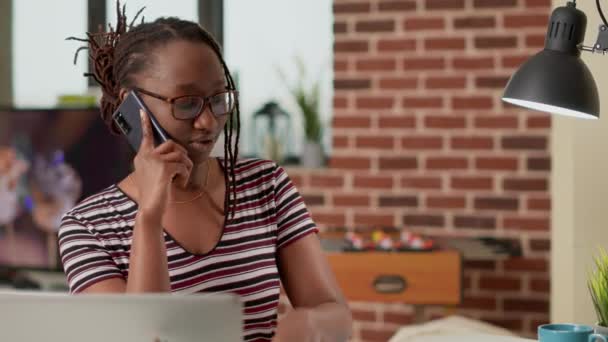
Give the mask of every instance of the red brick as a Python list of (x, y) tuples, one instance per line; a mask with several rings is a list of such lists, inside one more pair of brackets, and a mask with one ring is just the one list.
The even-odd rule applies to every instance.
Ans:
[(332, 213), (318, 213), (312, 212), (312, 216), (315, 222), (320, 225), (333, 226), (346, 226), (346, 219), (344, 214)]
[(503, 266), (506, 271), (523, 271), (544, 272), (548, 272), (548, 264), (547, 260), (543, 259), (535, 258), (537, 259), (529, 258), (511, 258), (503, 261)]
[(479, 49), (487, 49), (508, 48), (513, 48), (517, 47), (517, 36), (479, 36), (474, 38), (475, 47)]
[(404, 325), (408, 325), (413, 323), (414, 319), (413, 315), (409, 313), (397, 312), (386, 311), (385, 313), (384, 311), (383, 319), (385, 323)]
[(518, 169), (518, 161), (517, 157), (477, 157), (475, 160), (475, 167), (480, 170), (492, 170), (515, 171)]
[(501, 59), (501, 63), (502, 67), (507, 68), (516, 68), (520, 66), (532, 56), (528, 55), (519, 55), (515, 56), (511, 55), (512, 56), (503, 56)]
[(371, 86), (371, 79), (348, 79), (340, 78), (334, 80), (334, 89), (339, 90), (360, 90), (369, 89)]
[(356, 107), (359, 109), (392, 109), (394, 102), (394, 97), (381, 97), (377, 96), (377, 97), (368, 96), (362, 97), (364, 96), (356, 98)]
[(461, 304), (459, 308), (468, 309), (474, 309), (492, 311), (496, 310), (497, 306), (497, 302), (496, 298), (492, 297), (485, 297), (481, 296), (477, 297), (467, 296), (465, 295)]
[(502, 210), (513, 211), (517, 210), (519, 206), (519, 202), (517, 198), (499, 197), (479, 197), (475, 199), (475, 209), (484, 210)]
[(380, 39), (377, 43), (377, 47), (380, 52), (397, 52), (414, 51), (416, 48), (416, 39)]
[(375, 311), (369, 310), (355, 309), (351, 309), (351, 312), (353, 320), (363, 322), (373, 322), (377, 321), (377, 315)]
[(462, 109), (491, 109), (493, 106), (493, 98), (484, 96), (471, 96), (467, 97), (456, 97), (452, 98), (452, 108), (457, 110)]
[(529, 198), (527, 202), (527, 206), (528, 210), (549, 211), (551, 210), (551, 199), (549, 198)]
[(381, 116), (379, 119), (379, 127), (383, 129), (394, 129), (415, 128), (416, 126), (416, 122), (415, 117), (411, 116)]
[(545, 44), (545, 35), (543, 34), (530, 34), (525, 36), (525, 43), (526, 47), (533, 48), (543, 48)]
[(406, 189), (441, 189), (442, 183), (441, 178), (435, 177), (429, 177), (421, 176), (417, 177), (413, 176), (408, 176), (401, 179), (400, 186)]
[(466, 77), (429, 77), (424, 84), (427, 89), (460, 89), (466, 87)]
[(394, 138), (390, 136), (357, 136), (355, 142), (356, 148), (379, 149), (394, 149), (395, 145)]
[(547, 218), (533, 218), (511, 217), (505, 217), (503, 221), (503, 226), (505, 229), (512, 230), (538, 231), (549, 231), (550, 227), (550, 220)]
[(442, 50), (440, 51), (449, 50), (464, 50), (466, 46), (465, 38), (429, 38), (424, 41), (424, 48), (427, 50)]
[(405, 58), (404, 61), (403, 66), (406, 71), (434, 70), (440, 70), (446, 67), (445, 59), (441, 57), (423, 57), (425, 58), (417, 57), (411, 57), (409, 58)]
[(495, 270), (497, 266), (495, 261), (487, 260), (464, 260), (463, 263), (463, 268), (466, 270), (481, 270), (485, 271), (490, 270)]
[(369, 128), (371, 125), (371, 121), (369, 117), (357, 116), (335, 116), (333, 119), (333, 123), (332, 128)]
[(434, 209), (464, 209), (466, 206), (466, 201), (465, 197), (459, 196), (429, 196), (426, 200), (426, 207)]
[(333, 201), (333, 205), (337, 207), (369, 207), (370, 203), (370, 197), (365, 195), (343, 194), (332, 194)]
[(517, 291), (521, 290), (521, 280), (515, 277), (501, 276), (486, 276), (481, 277), (479, 281), (479, 288), (482, 290), (507, 291)]
[(494, 57), (455, 57), (452, 61), (452, 67), (457, 70), (459, 69), (466, 70), (493, 69), (494, 69)]
[(425, 117), (424, 123), (427, 128), (435, 128), (448, 129), (465, 128), (466, 126), (466, 118), (459, 116), (447, 116), (432, 115)]
[(527, 166), (528, 170), (533, 171), (547, 171), (551, 170), (551, 159), (548, 157), (531, 157), (527, 159)]
[(445, 218), (440, 215), (416, 214), (408, 214), (403, 217), (403, 224), (407, 227), (405, 228), (412, 227), (443, 227), (445, 224)]
[(541, 252), (547, 252), (551, 250), (551, 241), (548, 239), (531, 239), (530, 242), (530, 248), (532, 251)]
[(416, 157), (381, 157), (379, 161), (379, 166), (381, 170), (391, 170), (418, 169), (418, 162)]
[(415, 196), (379, 196), (379, 207), (418, 207), (418, 198)]
[(370, 214), (363, 214), (355, 213), (354, 220), (354, 224), (359, 226), (380, 227), (391, 227), (395, 226), (395, 219), (394, 215)]
[(508, 178), (503, 180), (503, 189), (506, 191), (548, 191), (548, 180), (545, 178)]
[(348, 29), (347, 27), (347, 23), (345, 22), (334, 22), (333, 26), (333, 30), (334, 34), (339, 34), (346, 33)]
[(547, 150), (547, 136), (507, 136), (502, 138), (502, 146), (504, 149), (527, 150)]
[(360, 21), (356, 22), (355, 28), (356, 32), (367, 33), (387, 32), (391, 32), (395, 30), (395, 24), (394, 20), (368, 20)]
[(441, 17), (425, 17), (423, 18), (408, 18), (403, 22), (403, 26), (405, 30), (434, 30), (445, 29), (445, 19)]
[(371, 162), (369, 158), (365, 157), (332, 157), (330, 160), (330, 168), (337, 169), (363, 170), (368, 170), (371, 166)]
[(537, 278), (535, 279), (530, 279), (530, 281), (529, 286), (532, 291), (536, 292), (545, 293), (549, 293), (550, 291), (550, 279)]
[(324, 195), (319, 195), (303, 194), (302, 196), (307, 206), (322, 206), (326, 204), (325, 197)]
[(304, 186), (304, 177), (301, 175), (291, 173), (290, 177), (292, 181), (296, 186), (296, 187), (300, 188)]
[(527, 127), (531, 129), (546, 129), (551, 128), (551, 116), (549, 115), (543, 115), (541, 116), (532, 116), (527, 118)]
[(347, 71), (348, 69), (348, 61), (344, 60), (340, 60), (336, 59), (335, 61), (334, 59), (334, 71), (336, 72)]
[(468, 162), (467, 158), (461, 157), (428, 157), (426, 161), (426, 168), (430, 170), (456, 170), (456, 169), (460, 170), (468, 168)]
[(491, 177), (471, 176), (452, 176), (450, 185), (452, 189), (461, 190), (493, 190), (493, 180)]
[(363, 2), (348, 2), (344, 3), (333, 3), (333, 10), (334, 14), (338, 14), (365, 13), (371, 11), (371, 4)]
[(348, 105), (348, 99), (345, 97), (343, 97), (335, 96), (333, 100), (333, 107), (337, 109), (342, 109), (347, 107)]
[(344, 178), (341, 176), (319, 175), (310, 175), (310, 184), (312, 187), (327, 188), (342, 188), (344, 185)]
[(478, 88), (501, 89), (504, 88), (507, 84), (509, 80), (510, 76), (483, 76), (475, 78), (475, 86)]
[(356, 71), (392, 71), (396, 70), (397, 64), (395, 59), (391, 58), (368, 58), (364, 59), (361, 59), (356, 62)]
[(369, 52), (369, 43), (364, 40), (355, 40), (349, 41), (339, 40), (334, 43), (334, 53), (354, 53)]
[(496, 217), (472, 216), (454, 216), (454, 227), (462, 229), (496, 229)]
[(551, 5), (551, 0), (525, 0), (525, 6), (528, 8), (534, 8), (543, 7), (547, 9), (550, 9)]
[(469, 16), (467, 17), (463, 17), (455, 18), (453, 24), (454, 22), (454, 28), (459, 29), (469, 29), (490, 28), (494, 28), (496, 25), (496, 21), (494, 16)]
[(440, 136), (408, 136), (401, 139), (401, 147), (407, 149), (421, 150), (436, 149), (441, 149), (443, 146), (443, 138)]
[(518, 118), (515, 116), (479, 116), (474, 119), (475, 128), (492, 129), (518, 129)]
[(415, 97), (407, 97), (402, 100), (402, 106), (407, 109), (430, 108), (441, 108), (443, 105), (443, 97), (425, 97), (417, 96)]
[(464, 9), (464, 0), (426, 0), (425, 5), (426, 9), (429, 10), (447, 10)]
[(348, 136), (343, 136), (333, 135), (332, 140), (332, 146), (335, 148), (348, 148), (350, 145)]
[(507, 7), (515, 7), (517, 4), (517, 0), (474, 0), (474, 7), (477, 8), (492, 8)]
[(392, 0), (381, 0), (377, 8), (381, 11), (393, 12), (400, 11), (412, 11), (416, 9), (416, 1)]
[(548, 19), (549, 19), (547, 14), (525, 14), (522, 13), (518, 14), (512, 14), (504, 16), (504, 26), (507, 28), (517, 28), (515, 29), (535, 27), (542, 28), (546, 28), (548, 23)]
[(354, 181), (354, 188), (378, 189), (391, 189), (393, 186), (393, 178), (388, 176), (355, 176)]
[(505, 312), (511, 312), (534, 313), (548, 313), (549, 309), (549, 305), (548, 301), (544, 300), (528, 299), (505, 299), (503, 303), (503, 307)]
[(384, 326), (380, 328), (371, 328), (365, 327), (360, 329), (360, 338), (365, 341), (374, 342), (385, 342), (389, 340), (396, 332), (399, 327), (396, 325), (392, 327), (388, 326)]
[(454, 149), (480, 150), (488, 149), (492, 149), (494, 146), (494, 141), (492, 137), (451, 137), (451, 148)]
[(414, 77), (407, 78), (382, 78), (379, 83), (380, 89), (385, 90), (396, 90), (409, 89), (413, 89), (417, 88), (418, 84), (418, 79)]

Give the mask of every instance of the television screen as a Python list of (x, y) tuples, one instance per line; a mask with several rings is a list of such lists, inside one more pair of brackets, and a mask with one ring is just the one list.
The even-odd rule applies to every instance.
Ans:
[(99, 109), (81, 110), (22, 110), (0, 109), (0, 266), (17, 268), (56, 269), (60, 267), (57, 244), (57, 232), (61, 217), (79, 201), (117, 182), (128, 174), (133, 156), (129, 146), (122, 137), (111, 134), (99, 116)]

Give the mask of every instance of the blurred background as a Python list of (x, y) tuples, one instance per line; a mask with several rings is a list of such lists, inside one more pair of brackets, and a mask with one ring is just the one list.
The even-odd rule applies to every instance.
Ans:
[[(242, 156), (272, 159), (287, 167), (320, 228), (325, 248), (340, 279), (342, 272), (356, 272), (343, 284), (355, 316), (355, 341), (386, 341), (405, 328), (457, 315), (496, 333), (533, 336), (538, 325), (551, 320), (594, 324), (594, 313), (585, 283), (595, 249), (608, 241), (605, 201), (607, 197), (606, 122), (585, 122), (514, 108), (499, 100), (510, 75), (528, 58), (542, 49), (551, 9), (566, 3), (558, 0), (259, 0), (189, 1), (127, 0), (128, 18), (145, 5), (145, 21), (172, 15), (200, 22), (222, 42), (226, 59), (241, 93)], [(19, 161), (3, 172), (0, 221), (0, 261), (12, 283), (20, 270), (58, 270), (54, 230), (63, 210), (85, 196), (114, 183), (128, 172), (130, 154), (123, 141), (107, 133), (96, 108), (99, 89), (82, 76), (89, 64), (83, 53), (74, 65), (74, 53), (80, 43), (64, 39), (115, 21), (114, 0), (0, 1), (0, 95), (0, 138), (5, 160)], [(364, 283), (380, 272), (403, 272), (405, 279), (400, 293), (387, 294)], [(600, 21), (592, 2), (578, 5), (588, 14), (587, 45), (593, 44)], [(607, 86), (599, 76), (606, 70), (605, 57), (583, 54), (601, 90)], [(398, 259), (374, 259), (387, 244), (402, 251), (391, 256)], [(290, 310), (285, 299), (280, 310)]]

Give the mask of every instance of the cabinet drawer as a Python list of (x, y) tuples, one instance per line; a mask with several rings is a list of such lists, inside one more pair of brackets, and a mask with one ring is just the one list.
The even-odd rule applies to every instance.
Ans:
[(460, 253), (453, 251), (442, 251), (438, 252), (391, 253), (377, 252), (339, 253), (327, 253), (328, 259), (340, 286), (347, 299), (357, 301), (392, 302), (399, 302), (411, 304), (428, 305), (434, 304), (443, 305), (460, 304), (462, 295), (462, 266)]

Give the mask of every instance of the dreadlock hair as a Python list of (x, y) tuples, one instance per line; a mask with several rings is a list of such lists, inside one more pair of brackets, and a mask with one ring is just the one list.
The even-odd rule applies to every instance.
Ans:
[[(93, 61), (94, 69), (92, 73), (85, 73), (84, 76), (93, 78), (102, 87), (101, 110), (101, 117), (114, 135), (120, 133), (112, 119), (112, 115), (120, 103), (120, 89), (134, 87), (134, 75), (144, 70), (151, 65), (151, 51), (155, 48), (176, 40), (182, 40), (207, 44), (215, 53), (221, 62), (228, 85), (228, 89), (236, 90), (235, 83), (223, 58), (220, 46), (212, 35), (197, 23), (172, 17), (160, 18), (150, 23), (145, 23), (142, 15), (140, 24), (134, 25), (145, 7), (139, 10), (128, 26), (125, 12), (127, 6), (120, 7), (120, 0), (116, 1), (117, 20), (116, 28), (109, 24), (109, 32), (103, 32), (100, 26), (99, 32), (95, 33), (87, 32), (85, 38), (70, 37), (66, 39), (84, 42), (88, 45), (81, 47), (76, 51), (74, 58), (75, 64), (80, 50), (89, 50), (89, 58)], [(224, 214), (226, 222), (233, 218), (236, 210), (236, 186), (235, 167), (238, 154), (238, 147), (240, 136), (240, 115), (239, 102), (237, 97), (234, 111), (230, 114), (224, 129), (224, 161), (228, 163), (223, 167), (225, 179), (226, 193), (224, 204)], [(233, 132), (236, 128), (236, 137), (233, 137)]]

